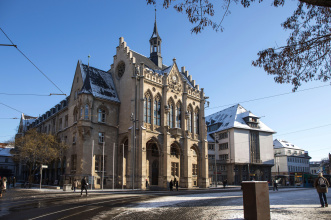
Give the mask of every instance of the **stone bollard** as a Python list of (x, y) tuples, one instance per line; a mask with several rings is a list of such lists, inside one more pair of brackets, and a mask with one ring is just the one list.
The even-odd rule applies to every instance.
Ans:
[(269, 194), (269, 190), (268, 183), (265, 181), (242, 181), (243, 198), (244, 214), (244, 218), (248, 220), (266, 220), (270, 219), (270, 209)]

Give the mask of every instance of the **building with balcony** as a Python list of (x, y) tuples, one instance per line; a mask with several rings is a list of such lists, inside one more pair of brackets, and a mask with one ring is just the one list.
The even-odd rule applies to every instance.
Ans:
[(272, 167), (272, 176), (278, 180), (279, 184), (284, 185), (300, 186), (303, 185), (303, 174), (309, 174), (310, 170), (309, 161), (312, 158), (308, 154), (308, 152), (289, 142), (284, 140), (276, 139), (273, 142), (275, 162), (275, 166)]
[[(209, 187), (207, 147), (204, 111), (205, 97), (203, 89), (199, 87), (189, 74), (185, 67), (179, 69), (175, 58), (170, 65), (164, 65), (161, 54), (161, 45), (162, 41), (155, 21), (152, 35), (149, 40), (150, 46), (150, 54), (148, 58), (130, 49), (122, 36), (119, 40), (110, 70), (106, 71), (78, 62), (71, 89), (70, 96), (39, 117), (27, 120), (22, 117), (18, 135), (23, 135), (29, 129), (36, 128), (39, 132), (52, 133), (69, 145), (63, 166), (57, 162), (49, 166), (51, 171), (45, 169), (43, 176), (52, 179), (63, 177), (65, 181), (70, 181), (74, 178), (79, 179), (86, 175), (95, 188), (105, 187), (110, 188), (114, 182), (115, 187), (120, 187), (146, 189), (146, 180), (150, 186), (167, 187), (170, 180), (178, 179), (180, 188)], [(65, 167), (63, 173), (58, 173), (60, 167)]]
[(229, 184), (239, 184), (243, 181), (250, 180), (262, 180), (267, 181), (271, 179), (271, 168), (274, 164), (273, 145), (273, 134), (276, 132), (270, 128), (261, 121), (260, 117), (256, 116), (239, 104), (233, 106), (213, 114), (206, 117), (208, 147), (209, 167), (209, 173), (210, 181), (214, 183), (216, 179), (218, 183), (227, 178)]

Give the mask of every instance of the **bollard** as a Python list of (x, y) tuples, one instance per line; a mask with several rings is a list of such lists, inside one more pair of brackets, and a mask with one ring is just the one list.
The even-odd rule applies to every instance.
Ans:
[(266, 220), (270, 219), (270, 210), (269, 193), (269, 189), (267, 181), (242, 181), (243, 198), (244, 214), (244, 218), (248, 220)]

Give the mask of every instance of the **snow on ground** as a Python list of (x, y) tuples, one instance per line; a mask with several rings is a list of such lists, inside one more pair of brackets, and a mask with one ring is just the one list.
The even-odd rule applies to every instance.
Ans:
[[(153, 199), (135, 204), (125, 208), (122, 213), (114, 218), (117, 219), (197, 219), (244, 219), (242, 192), (223, 192), (217, 193), (212, 193), (189, 195), (167, 196)], [(320, 207), (318, 195), (315, 189), (287, 188), (277, 192), (269, 191), (271, 219), (293, 220), (298, 219), (327, 219), (331, 220), (331, 207), (325, 208)], [(327, 194), (328, 201), (331, 201), (330, 194)]]

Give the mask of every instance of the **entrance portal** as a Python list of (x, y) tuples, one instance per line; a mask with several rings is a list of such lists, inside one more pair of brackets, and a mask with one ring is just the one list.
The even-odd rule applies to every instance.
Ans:
[(158, 185), (158, 160), (154, 160), (154, 161), (152, 165), (152, 185)]

